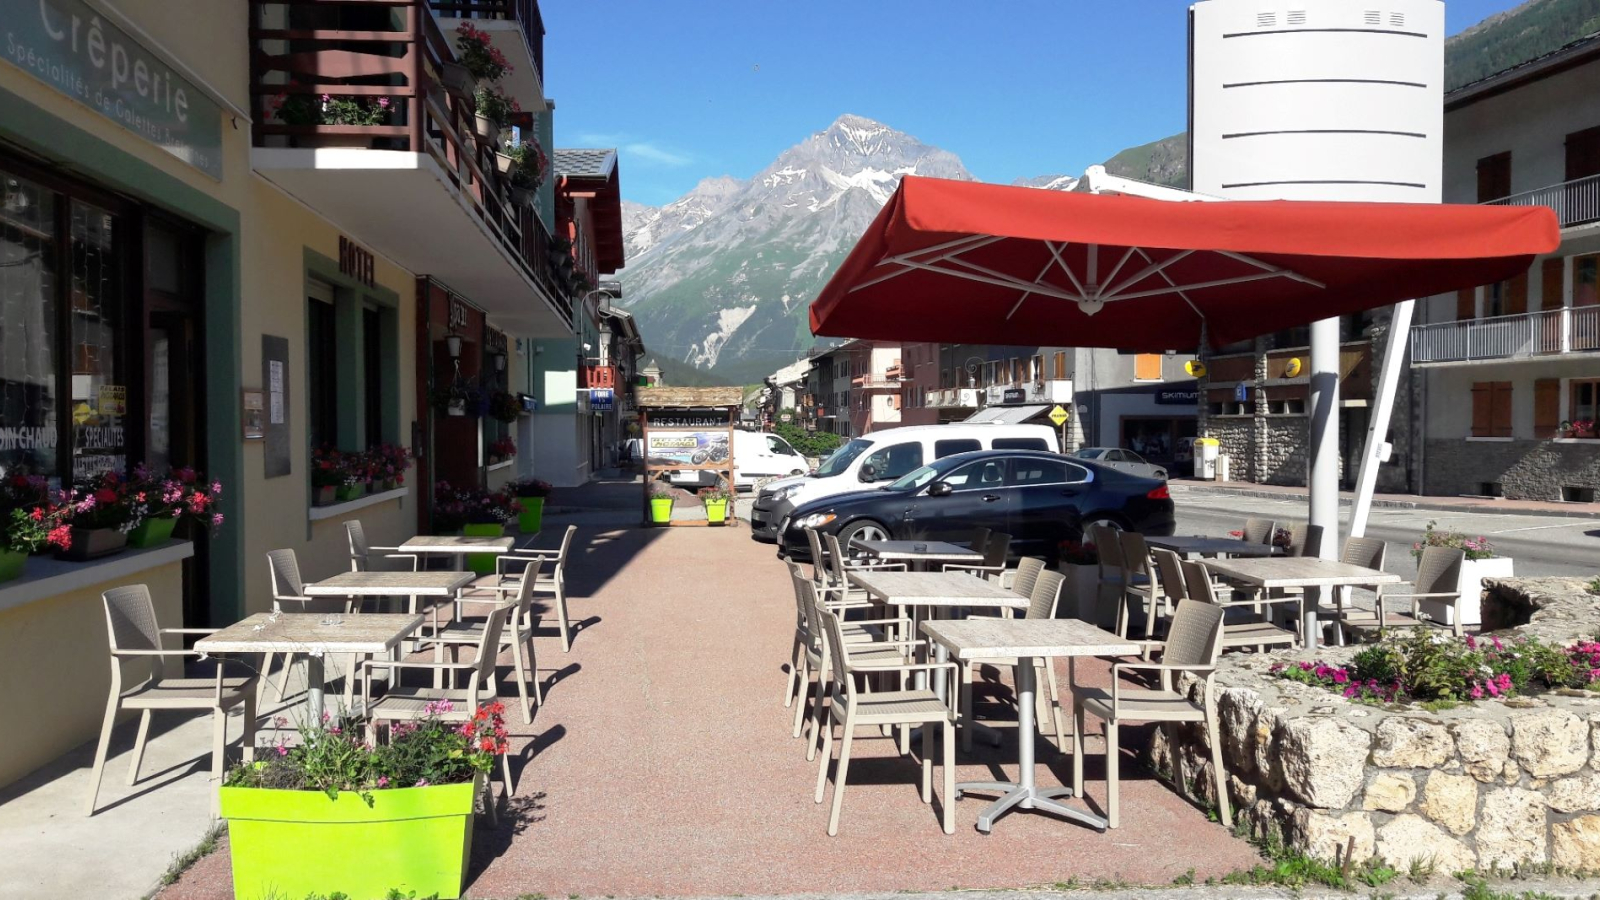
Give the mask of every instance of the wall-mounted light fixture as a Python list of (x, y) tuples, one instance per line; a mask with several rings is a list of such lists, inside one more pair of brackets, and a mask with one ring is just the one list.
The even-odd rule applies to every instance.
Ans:
[(449, 356), (453, 359), (459, 359), (461, 354), (461, 348), (462, 340), (460, 336), (456, 335), (448, 335), (445, 339)]
[(494, 360), (495, 370), (498, 372), (502, 372), (505, 370), (507, 362), (506, 354), (502, 353), (498, 353), (494, 355)]

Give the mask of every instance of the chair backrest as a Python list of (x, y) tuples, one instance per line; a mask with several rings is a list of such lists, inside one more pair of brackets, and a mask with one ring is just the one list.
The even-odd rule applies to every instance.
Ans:
[(1030, 603), (1023, 617), (1030, 619), (1049, 619), (1055, 617), (1066, 578), (1058, 571), (1043, 571), (1038, 576), (1030, 593)]
[(1275, 520), (1251, 517), (1246, 520), (1243, 530), (1243, 540), (1250, 543), (1271, 544), (1276, 532), (1276, 525)]
[(1219, 606), (1194, 600), (1184, 600), (1177, 606), (1161, 656), (1161, 664), (1183, 666), (1214, 666), (1222, 650), (1224, 610)]
[(819, 583), (826, 583), (828, 570), (827, 554), (819, 533), (816, 528), (804, 528), (811, 554), (813, 570), (813, 580)]
[(367, 571), (369, 563), (369, 545), (365, 537), (363, 524), (358, 520), (347, 520), (342, 523), (346, 531), (350, 552), (352, 571)]
[(568, 560), (570, 550), (577, 529), (576, 525), (568, 525), (563, 535), (553, 566), (552, 572), (558, 576), (564, 574), (565, 565)]
[(1460, 590), (1461, 569), (1465, 558), (1463, 549), (1433, 546), (1423, 548), (1415, 584), (1415, 593), (1457, 594)]
[(849, 670), (847, 647), (843, 638), (841, 620), (838, 614), (824, 610), (819, 610), (822, 626), (821, 640), (824, 646), (823, 650), (829, 658), (835, 700), (853, 698), (855, 693), (854, 679)]
[(1305, 523), (1298, 523), (1290, 529), (1290, 539), (1287, 555), (1291, 557), (1317, 557), (1321, 555), (1321, 550), (1323, 531), (1322, 526)]
[(821, 536), (827, 548), (828, 569), (829, 575), (835, 586), (848, 586), (848, 579), (845, 569), (845, 555), (841, 547), (837, 536), (832, 534), (825, 534)]
[(1340, 559), (1343, 563), (1381, 570), (1384, 566), (1386, 559), (1386, 545), (1381, 539), (1369, 537), (1350, 537), (1345, 540)]
[(284, 601), (293, 601), (304, 605), (308, 599), (304, 596), (304, 584), (298, 566), (296, 554), (292, 549), (280, 549), (267, 552), (267, 556), (276, 607)]
[(979, 552), (983, 552), (987, 546), (989, 537), (991, 533), (991, 529), (984, 526), (980, 526), (975, 528), (968, 546), (972, 549)]
[(510, 624), (514, 630), (525, 626), (531, 628), (535, 620), (532, 610), (533, 604), (534, 586), (543, 563), (543, 558), (528, 562), (518, 583), (518, 588), (514, 599), (509, 605), (515, 609)]
[(1089, 527), (1087, 532), (1089, 540), (1095, 547), (1099, 564), (1100, 574), (1103, 580), (1107, 572), (1115, 571), (1120, 575), (1123, 563), (1120, 545), (1119, 530), (1108, 525), (1096, 524)]
[(1220, 605), (1207, 569), (1202, 562), (1194, 561), (1182, 561), (1182, 567), (1188, 599), (1200, 601), (1214, 605)]
[(475, 711), (478, 686), (485, 685), (494, 674), (497, 661), (502, 646), (501, 637), (508, 619), (516, 607), (510, 603), (495, 607), (488, 615), (473, 663), (474, 669), (474, 680), (469, 689), (469, 697), (474, 707), (467, 711), (469, 715)]
[[(107, 623), (110, 650), (114, 653), (129, 650), (162, 650), (158, 623), (148, 587), (143, 584), (134, 584), (111, 589), (102, 593)], [(146, 665), (137, 681), (142, 684), (159, 678), (163, 670), (159, 656), (130, 660)], [(123, 671), (121, 667), (122, 661), (113, 656), (111, 665), (119, 685)]]
[(1143, 533), (1131, 531), (1121, 531), (1117, 535), (1124, 572), (1128, 575), (1140, 574), (1153, 575), (1149, 548)]
[(983, 566), (991, 568), (1005, 567), (1008, 559), (1012, 535), (1008, 533), (991, 531), (985, 545)]
[(1011, 588), (1013, 592), (1025, 597), (1032, 597), (1034, 586), (1040, 574), (1044, 569), (1044, 560), (1036, 557), (1024, 557), (1019, 562)]
[(1156, 568), (1162, 590), (1170, 602), (1175, 604), (1188, 598), (1181, 559), (1176, 552), (1162, 548), (1154, 548), (1151, 552), (1156, 564)]

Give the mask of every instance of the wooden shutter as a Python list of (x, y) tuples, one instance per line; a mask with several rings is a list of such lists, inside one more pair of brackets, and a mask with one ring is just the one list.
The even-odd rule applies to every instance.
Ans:
[(1135, 380), (1162, 380), (1162, 354), (1137, 354), (1135, 358)]
[(1523, 271), (1510, 280), (1507, 284), (1505, 309), (1502, 314), (1509, 315), (1519, 315), (1527, 313), (1528, 289), (1528, 271)]
[(1511, 170), (1512, 158), (1510, 150), (1482, 158), (1477, 162), (1477, 202), (1483, 203), (1504, 198), (1511, 194)]
[(1054, 355), (1054, 376), (1055, 380), (1064, 380), (1067, 378), (1066, 355), (1065, 351), (1057, 351)]
[(1512, 406), (1513, 386), (1511, 382), (1494, 382), (1493, 391), (1491, 427), (1493, 437), (1512, 437)]
[(1570, 181), (1600, 174), (1600, 125), (1569, 134), (1565, 143), (1566, 171), (1565, 180)]
[(1541, 297), (1540, 310), (1560, 309), (1563, 303), (1564, 258), (1560, 257), (1550, 257), (1541, 262)]
[(1536, 437), (1544, 439), (1552, 436), (1560, 424), (1560, 396), (1561, 382), (1559, 378), (1535, 379), (1534, 422)]
[(1485, 437), (1492, 436), (1493, 396), (1493, 382), (1474, 382), (1472, 388), (1472, 416), (1471, 437)]
[(1458, 290), (1456, 300), (1456, 321), (1468, 321), (1476, 318), (1476, 289), (1472, 288)]

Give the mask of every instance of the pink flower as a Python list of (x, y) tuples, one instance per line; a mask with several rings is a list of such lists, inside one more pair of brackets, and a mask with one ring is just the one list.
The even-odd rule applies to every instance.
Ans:
[(1346, 671), (1342, 669), (1338, 669), (1333, 671), (1333, 679), (1336, 684), (1343, 684), (1349, 681)]
[(425, 787), (430, 785), (430, 782), (426, 778), (422, 778), (417, 781), (414, 786), (417, 787)]
[(377, 786), (380, 788), (385, 788), (389, 785), (389, 780), (387, 776), (380, 776), (377, 781)]
[(279, 744), (276, 748), (279, 756), (283, 757), (288, 755), (288, 749), (286, 745)]

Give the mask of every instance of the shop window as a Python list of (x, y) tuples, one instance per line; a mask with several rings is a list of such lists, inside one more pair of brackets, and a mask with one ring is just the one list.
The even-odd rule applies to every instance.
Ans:
[(1472, 414), (1471, 437), (1510, 437), (1512, 433), (1512, 409), (1513, 387), (1511, 382), (1474, 382), (1472, 389)]
[(1162, 377), (1162, 366), (1163, 356), (1159, 354), (1136, 354), (1135, 359), (1135, 370), (1134, 377), (1136, 381), (1160, 381)]
[(0, 474), (26, 473), (50, 476), (58, 474), (59, 393), (57, 343), (59, 328), (56, 276), (57, 241), (56, 196), (36, 184), (0, 170)]
[(314, 281), (308, 291), (307, 314), (307, 364), (308, 436), (312, 447), (339, 446), (338, 419), (339, 382), (337, 372), (338, 351), (336, 310), (331, 289)]
[(1600, 419), (1600, 379), (1575, 380), (1570, 383), (1569, 394), (1568, 420), (1576, 426), (1581, 422), (1589, 423), (1586, 430), (1582, 431), (1580, 436), (1594, 437), (1598, 433), (1596, 424)]
[(384, 347), (381, 311), (374, 307), (365, 307), (362, 314), (363, 366), (363, 395), (365, 443), (368, 447), (384, 443), (384, 426), (383, 379)]
[(73, 200), (70, 209), (70, 284), (72, 360), (73, 474), (75, 479), (126, 469), (127, 444), (124, 423), (126, 415), (126, 363), (118, 347), (121, 336), (122, 290), (114, 220), (109, 212)]

